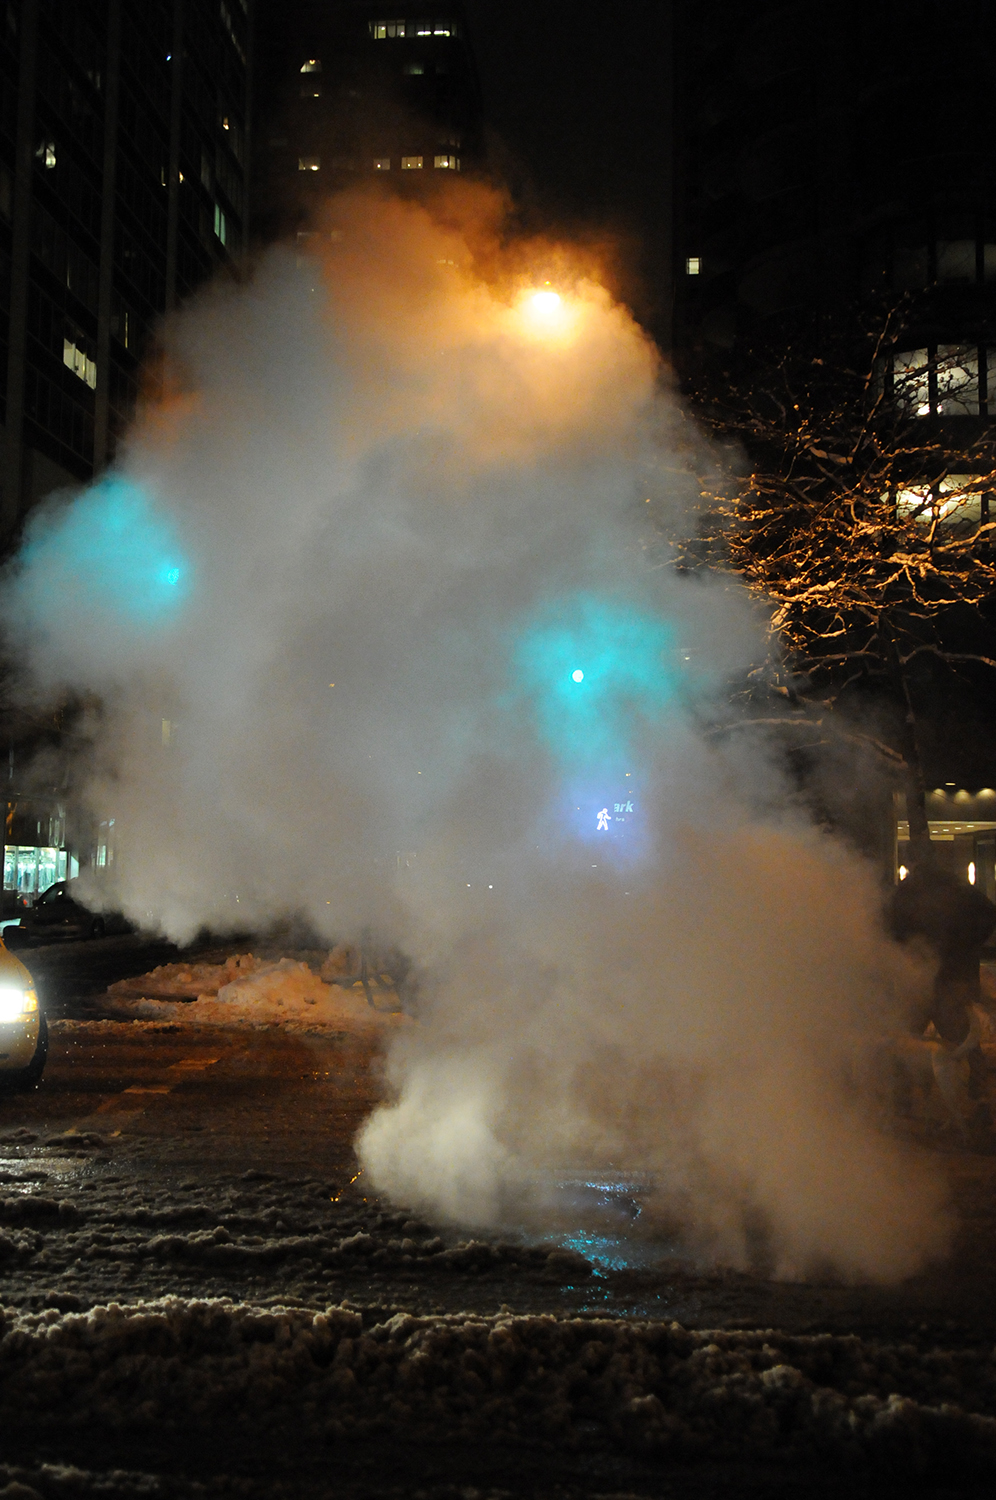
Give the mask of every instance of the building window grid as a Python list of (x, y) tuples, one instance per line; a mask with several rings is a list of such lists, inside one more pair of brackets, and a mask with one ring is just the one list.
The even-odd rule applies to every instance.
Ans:
[(93, 463), (94, 424), (92, 415), (38, 371), (29, 365), (25, 371), (25, 413), (32, 424), (77, 458), (88, 464)]
[(100, 221), (100, 189), (67, 150), (60, 147), (57, 172), (36, 185), (36, 202), (55, 202), (61, 211), (67, 212), (75, 222), (71, 233), (76, 234), (78, 226), (94, 247), (99, 243)]
[(133, 25), (129, 27), (128, 18), (125, 14), (122, 41), (121, 75), (135, 91), (136, 95), (149, 105), (168, 130), (170, 115), (170, 99), (171, 91), (168, 66), (154, 51), (148, 42), (138, 34)]
[(384, 40), (414, 38), (455, 38), (459, 36), (459, 23), (453, 18), (425, 18), (416, 20), (408, 19), (382, 19), (368, 22), (369, 37), (374, 40)]
[(996, 346), (932, 343), (916, 349), (898, 351), (888, 360), (883, 395), (903, 406), (910, 417), (933, 417), (988, 416), (990, 412), (990, 387), (996, 394)]
[[(42, 144), (38, 162), (46, 177), (46, 194), (40, 194), (40, 174), (32, 210), (33, 285), (44, 285), (49, 275), (64, 288), (61, 298), (53, 287), (50, 294), (70, 307), (79, 302), (78, 318), (95, 311), (98, 276), (95, 261), (74, 242), (75, 219), (84, 233), (84, 241), (93, 232), (92, 215), (65, 178), (67, 166), (92, 192), (92, 186), (73, 158), (84, 151), (98, 170), (96, 146), (102, 150), (102, 77), (95, 65), (87, 70), (87, 58), (69, 37), (57, 38), (55, 47), (39, 59), (39, 104), (47, 95), (54, 112), (66, 121), (54, 131), (40, 119), (34, 145)], [(54, 371), (47, 377), (29, 361), (25, 371), (25, 416), (29, 431), (35, 429), (37, 446), (50, 451), (75, 473), (93, 464), (93, 414), (61, 388)], [(135, 93), (152, 104), (151, 116), (154, 121), (168, 102), (170, 79), (158, 50), (126, 12), (121, 63), (123, 92), (133, 86)], [(91, 337), (61, 314), (66, 331), (48, 351), (65, 367), (62, 373), (67, 382), (87, 397), (97, 384)], [(116, 274), (133, 283), (158, 305), (166, 289), (156, 267), (148, 276), (126, 262), (133, 262), (137, 241), (119, 226), (115, 247)], [(124, 154), (136, 157), (132, 171), (152, 173), (160, 190), (166, 187), (165, 163), (140, 150), (133, 136), (124, 131), (120, 143)], [(160, 215), (141, 211), (134, 200), (130, 206), (141, 230), (154, 233), (153, 219), (161, 230)], [(215, 185), (231, 198), (240, 197), (237, 170)], [(134, 341), (129, 313), (113, 333), (129, 347)], [(247, 12), (244, 0), (227, 0), (238, 31)], [(199, 280), (210, 270), (210, 264), (186, 264), (184, 268)], [(231, 240), (233, 219), (226, 207), (221, 213), (228, 230), (220, 238)], [(43, 200), (54, 190), (55, 197), (49, 213)], [(66, 7), (75, 34), (75, 7)], [(134, 199), (140, 196), (127, 189), (121, 196)], [(238, 157), (238, 143), (225, 139)], [(64, 50), (68, 54), (64, 62), (57, 55)], [(162, 309), (152, 305), (153, 314)]]
[(169, 157), (169, 129), (158, 117), (153, 114), (126, 81), (122, 80), (119, 103), (119, 149), (134, 170), (157, 192), (165, 186), (167, 165)]
[(880, 251), (886, 258), (884, 262), (872, 252), (871, 269), (888, 270), (892, 286), (898, 291), (916, 291), (935, 286), (991, 284), (996, 278), (996, 241), (981, 228), (977, 234), (945, 237), (923, 231), (919, 235), (895, 234), (891, 239), (891, 247)]
[(96, 167), (101, 166), (103, 143), (103, 118), (92, 97), (78, 77), (72, 77), (63, 62), (53, 51), (46, 49), (39, 58), (37, 88), (39, 98), (45, 102), (71, 134), (75, 146), (82, 150)]
[(32, 250), (39, 261), (91, 312), (96, 313), (99, 278), (97, 267), (47, 211), (36, 201), (34, 208), (32, 231)]

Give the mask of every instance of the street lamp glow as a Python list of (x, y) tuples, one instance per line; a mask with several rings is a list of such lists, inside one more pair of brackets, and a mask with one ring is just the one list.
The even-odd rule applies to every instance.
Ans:
[(542, 290), (532, 294), (530, 298), (530, 308), (535, 315), (542, 318), (547, 318), (555, 316), (559, 313), (561, 305), (561, 298), (558, 293), (548, 290)]
[(573, 305), (567, 301), (557, 292), (547, 287), (525, 291), (518, 302), (518, 310), (527, 330), (535, 337), (545, 339), (562, 335), (572, 327), (575, 321)]

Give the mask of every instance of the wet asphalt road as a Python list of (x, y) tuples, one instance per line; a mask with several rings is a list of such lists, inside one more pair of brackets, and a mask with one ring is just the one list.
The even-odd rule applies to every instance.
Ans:
[(334, 1041), (289, 1036), (277, 1031), (226, 1031), (103, 1018), (102, 999), (109, 984), (179, 959), (219, 962), (235, 945), (184, 948), (139, 934), (20, 950), (18, 954), (35, 978), (50, 1025), (49, 1061), (37, 1092), (0, 1098), (4, 1126), (43, 1132), (99, 1132), (154, 1174), (240, 1172), (254, 1167), (347, 1179), (355, 1172), (352, 1142), (357, 1127), (378, 1096), (371, 1046), (343, 1036)]
[[(247, 1173), (260, 1172), (276, 1183), (318, 1182), (327, 1201), (351, 1202), (362, 1219), (405, 1206), (381, 1204), (359, 1178), (353, 1144), (357, 1129), (382, 1094), (379, 1042), (355, 1035), (303, 1036), (277, 1031), (204, 1029), (168, 1022), (101, 1020), (101, 996), (110, 982), (177, 959), (174, 946), (135, 935), (28, 950), (23, 956), (36, 977), (51, 1020), (51, 1051), (41, 1087), (33, 1094), (0, 1097), (0, 1171), (17, 1172), (32, 1161), (61, 1158), (55, 1177), (66, 1194), (123, 1174), (148, 1201), (169, 1200), (185, 1182), (221, 1193)], [(963, 1224), (953, 1259), (898, 1287), (772, 1283), (763, 1277), (702, 1271), (651, 1245), (628, 1257), (625, 1244), (589, 1277), (530, 1282), (500, 1269), (440, 1279), (423, 1265), (337, 1268), (336, 1290), (428, 1312), (467, 1306), (572, 1313), (604, 1310), (624, 1315), (676, 1318), (691, 1326), (750, 1326), (890, 1332), (929, 1323), (972, 1340), (996, 1339), (996, 1158), (952, 1151), (942, 1156)], [(92, 1286), (81, 1271), (75, 1294), (92, 1300), (114, 1292), (105, 1267), (94, 1266)], [(149, 1266), (144, 1295), (175, 1289), (169, 1267)], [(266, 1292), (257, 1277), (250, 1289), (209, 1277), (212, 1293)], [(450, 1246), (462, 1238), (451, 1225), (428, 1228)], [(326, 1288), (306, 1276), (296, 1291), (307, 1298)], [(196, 956), (218, 960), (234, 946), (196, 949)], [(100, 1144), (66, 1151), (75, 1135)], [(17, 1295), (31, 1295), (30, 1276), (16, 1287)]]

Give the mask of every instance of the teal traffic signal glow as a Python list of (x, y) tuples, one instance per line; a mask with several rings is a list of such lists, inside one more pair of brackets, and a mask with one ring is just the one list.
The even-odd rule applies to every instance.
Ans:
[(663, 722), (679, 682), (671, 663), (677, 651), (673, 628), (661, 618), (621, 600), (583, 592), (555, 601), (541, 610), (515, 640), (512, 668), (519, 691), (527, 696), (539, 734), (566, 771), (608, 770), (630, 759), (641, 729)]
[(30, 529), (22, 555), (22, 579), (32, 595), (31, 604), (40, 617), (73, 609), (115, 617), (139, 626), (157, 626), (173, 619), (190, 593), (190, 569), (170, 520), (156, 511), (145, 489), (129, 479), (111, 474), (76, 497), (61, 513), (39, 515)]

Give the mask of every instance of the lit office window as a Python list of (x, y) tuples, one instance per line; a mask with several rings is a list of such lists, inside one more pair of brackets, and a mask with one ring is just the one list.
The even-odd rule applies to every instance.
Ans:
[(216, 236), (223, 245), (227, 246), (227, 221), (226, 216), (220, 206), (216, 204), (214, 210), (214, 232)]
[(320, 73), (322, 70), (322, 62), (318, 59), (305, 60), (300, 69), (301, 74), (307, 74)]
[(140, 327), (139, 321), (117, 292), (112, 292), (110, 330), (113, 337), (126, 349), (134, 349), (138, 342)]
[[(95, 389), (97, 381), (97, 369), (95, 361), (88, 357), (84, 349), (79, 344), (84, 342), (82, 335), (71, 329), (72, 336), (64, 337), (63, 361), (65, 366), (91, 389)], [(80, 343), (75, 342), (78, 338)]]
[(895, 395), (909, 415), (926, 416), (931, 415), (930, 384), (930, 371), (928, 350), (924, 348), (899, 352), (893, 358), (893, 378)]
[(975, 531), (987, 517), (986, 497), (978, 487), (978, 476), (963, 474), (951, 474), (934, 484), (923, 483), (907, 486), (897, 491), (895, 499), (897, 519), (913, 522), (919, 526), (928, 527), (936, 524), (948, 530)]
[(38, 147), (35, 153), (36, 157), (47, 170), (56, 167), (57, 163), (57, 156), (55, 142), (42, 142)]
[(374, 159), (373, 168), (376, 171), (389, 171), (391, 167), (391, 161), (390, 157), (380, 157)]
[(403, 156), (401, 159), (401, 170), (423, 169), (423, 156), (419, 155), (417, 156)]
[(368, 22), (369, 33), (372, 39), (379, 40), (408, 37), (430, 37), (451, 38), (459, 35), (459, 25), (454, 19), (437, 19), (439, 18), (405, 22), (405, 20), (382, 20)]
[(445, 169), (460, 170), (460, 159), (454, 155), (442, 154), (434, 156), (434, 167), (438, 169)]
[(701, 272), (701, 258), (697, 256), (689, 256), (686, 260), (686, 274), (690, 276), (698, 276)]
[(298, 159), (298, 171), (316, 172), (320, 170), (321, 164), (321, 158), (317, 156), (303, 156)]
[(949, 416), (979, 415), (979, 373), (977, 348), (948, 345), (940, 345), (937, 351), (937, 402), (939, 414)]
[(979, 350), (974, 346), (961, 346), (953, 344), (898, 352), (893, 356), (893, 389), (896, 400), (909, 416), (976, 416), (980, 414)]

